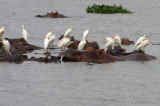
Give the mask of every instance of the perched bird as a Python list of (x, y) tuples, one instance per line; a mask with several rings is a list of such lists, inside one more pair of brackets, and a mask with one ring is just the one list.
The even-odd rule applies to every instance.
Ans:
[(61, 44), (65, 38), (69, 36), (69, 35), (72, 31), (74, 28), (70, 27), (69, 30), (68, 28), (63, 37), (59, 42), (57, 46), (59, 47), (60, 44), (61, 46)]
[(142, 50), (143, 53), (144, 51), (144, 49), (149, 43), (152, 44), (150, 40), (149, 39), (145, 40), (137, 47), (137, 50), (140, 50), (138, 49)]
[(89, 30), (85, 30), (83, 34), (83, 36), (82, 40), (79, 44), (78, 46), (78, 50), (83, 50), (84, 46), (85, 46), (87, 41), (88, 41), (87, 37), (89, 32)]
[(58, 47), (60, 47), (61, 44), (65, 38), (66, 38), (68, 37), (63, 37), (59, 42), (57, 46)]
[(87, 38), (89, 31), (90, 30), (85, 30), (83, 34), (83, 36), (82, 40), (87, 39)]
[(26, 30), (24, 29), (24, 25), (22, 25), (23, 31), (22, 32), (24, 40), (27, 42), (27, 38), (28, 34)]
[(8, 40), (4, 39), (2, 41), (3, 45), (5, 48), (6, 53), (11, 55), (10, 50), (10, 44)]
[(46, 34), (45, 38), (48, 38), (49, 39), (52, 34), (53, 36), (53, 31), (52, 30)]
[(68, 37), (70, 33), (71, 33), (74, 28), (70, 27), (71, 28), (67, 29), (63, 37)]
[(146, 37), (151, 37), (149, 36), (143, 35), (145, 36), (140, 37), (135, 44), (137, 46), (143, 42), (144, 41)]
[(83, 39), (79, 44), (78, 46), (78, 50), (83, 50), (84, 46), (85, 46), (87, 41), (85, 40), (87, 39)]
[(113, 40), (115, 39), (110, 39), (106, 44), (104, 47), (104, 49), (108, 49), (108, 47), (112, 47), (110, 48), (114, 49), (114, 45), (115, 41), (116, 40), (118, 39)]
[(64, 37), (62, 43), (61, 41), (58, 45), (58, 47), (63, 47), (64, 52), (65, 50), (65, 48), (68, 43), (69, 43), (71, 38), (69, 37)]
[[(114, 39), (116, 44), (117, 43), (120, 47), (121, 45), (121, 38), (116, 34), (114, 34)], [(118, 40), (115, 40), (116, 39)]]
[(57, 36), (56, 35), (52, 35), (49, 39), (49, 45), (52, 45), (53, 48), (53, 42)]
[(108, 43), (108, 41), (112, 39), (113, 38), (107, 36), (103, 39), (106, 40)]
[(49, 40), (47, 37), (44, 39), (44, 47), (45, 51), (47, 51), (48, 52)]
[(1, 27), (0, 30), (0, 38), (1, 40), (4, 33), (5, 28), (6, 29), (5, 27)]

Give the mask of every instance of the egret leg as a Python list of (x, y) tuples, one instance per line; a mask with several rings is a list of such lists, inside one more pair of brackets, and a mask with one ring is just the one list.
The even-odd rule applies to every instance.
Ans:
[(49, 50), (50, 48), (50, 43), (48, 46)]
[(50, 43), (49, 48), (52, 48), (52, 44), (51, 45)]
[(107, 52), (108, 48), (108, 46), (106, 49)]
[(13, 55), (11, 53), (7, 53), (11, 56)]
[(63, 45), (63, 50), (64, 52), (65, 48)]
[(51, 44), (49, 44), (49, 50), (51, 48)]
[(6, 54), (8, 54), (12, 56), (10, 52), (6, 52)]
[(112, 50), (114, 50), (114, 45), (112, 45)]
[(142, 54), (144, 54), (143, 48), (140, 50), (142, 50)]
[(52, 49), (53, 47), (53, 42), (52, 44)]

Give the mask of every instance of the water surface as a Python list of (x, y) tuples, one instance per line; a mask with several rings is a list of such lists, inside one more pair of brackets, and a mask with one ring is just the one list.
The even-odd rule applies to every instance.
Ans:
[[(57, 63), (59, 64), (51, 63), (48, 64), (35, 62), (23, 62), (22, 64), (8, 63), (4, 62), (0, 64), (0, 105), (3, 106), (73, 106), (132, 106), (134, 105), (139, 106), (159, 106), (160, 96), (160, 82), (159, 62), (160, 52), (159, 45), (150, 45), (146, 47), (146, 53), (157, 57), (157, 60), (145, 62), (134, 62), (130, 61), (113, 63), (99, 64), (80, 62), (71, 63), (67, 62)], [(22, 29), (21, 25), (24, 24), (25, 28), (28, 32), (29, 39), (28, 42), (35, 45), (43, 47), (43, 42), (45, 34), (52, 29), (56, 35), (64, 34), (65, 30), (72, 26), (76, 29), (70, 34), (76, 37), (75, 38), (80, 40), (82, 37), (83, 30), (89, 29), (90, 31), (88, 38), (91, 41), (97, 41), (101, 48), (106, 44), (103, 41), (105, 35), (112, 36), (116, 33), (122, 37), (126, 37), (135, 41), (144, 34), (151, 36), (150, 39), (153, 43), (159, 43), (160, 37), (159, 23), (160, 15), (159, 0), (117, 0), (43, 0), (39, 1), (37, 0), (4, 0), (0, 2), (0, 25), (7, 27), (4, 36), (11, 38), (18, 38), (22, 36)], [(134, 14), (113, 14), (109, 15), (99, 14), (88, 14), (84, 11), (87, 6), (94, 4), (106, 4), (111, 5), (115, 4), (119, 5), (121, 4), (126, 8), (134, 12)], [(35, 15), (40, 14), (45, 14), (48, 12), (55, 11), (57, 10), (70, 18), (57, 19), (43, 18), (36, 18)], [(128, 52), (136, 49), (133, 44), (129, 46), (122, 46), (127, 49)], [(30, 55), (38, 56), (33, 53), (43, 53), (43, 50), (39, 50), (28, 54)], [(52, 55), (58, 56), (57, 50), (51, 50)], [(54, 44), (58, 43), (57, 39)]]

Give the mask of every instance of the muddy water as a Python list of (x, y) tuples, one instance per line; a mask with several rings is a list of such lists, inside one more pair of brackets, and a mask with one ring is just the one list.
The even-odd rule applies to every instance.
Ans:
[[(57, 64), (53, 63), (49, 64), (33, 62), (23, 62), (22, 64), (6, 63), (0, 63), (0, 105), (3, 106), (73, 106), (109, 106), (107, 105), (116, 106), (159, 106), (160, 96), (160, 89), (159, 91), (160, 83), (160, 68), (159, 64), (160, 50), (158, 45), (149, 45), (146, 49), (146, 53), (156, 56), (158, 59), (153, 61), (145, 62), (132, 62), (130, 61), (105, 64), (97, 64), (81, 62), (82, 63), (63, 63)], [(110, 0), (112, 1), (104, 0), (40, 0), (42, 1), (34, 0), (0, 0), (0, 26), (6, 26), (7, 28), (4, 35), (5, 37), (14, 38), (18, 38), (22, 36), (22, 30), (21, 25), (24, 24), (29, 36), (28, 41), (29, 43), (43, 47), (44, 36), (51, 28), (55, 34), (59, 35), (63, 34), (68, 27), (72, 26), (76, 28), (71, 35), (75, 36), (75, 38), (80, 40), (82, 38), (82, 34), (85, 29), (89, 29), (90, 33), (88, 37), (89, 41), (97, 41), (102, 49), (105, 44), (103, 41), (104, 36), (108, 35), (111, 36), (116, 33), (122, 37), (127, 37), (132, 40), (136, 41), (142, 34), (151, 35), (150, 40), (154, 43), (159, 43), (160, 37), (159, 39), (160, 32), (159, 28), (160, 24), (160, 15), (159, 0), (134, 0), (130, 1), (126, 0)], [(92, 14), (88, 14), (84, 11), (87, 6), (93, 4), (107, 4), (111, 5), (116, 4), (121, 4), (128, 9), (135, 12), (134, 14), (114, 14), (110, 15)], [(69, 17), (70, 18), (58, 19), (53, 19), (47, 18), (45, 19), (33, 17), (38, 14), (44, 14), (57, 10), (61, 13)], [(42, 55), (36, 55), (33, 53), (44, 53), (43, 49), (29, 53), (29, 56), (33, 55), (36, 56), (44, 56)], [(136, 48), (132, 45), (130, 46), (122, 46), (128, 50), (126, 51), (131, 51)], [(50, 50), (54, 56), (58, 55), (59, 49), (57, 50)], [(56, 39), (55, 44), (59, 41)]]

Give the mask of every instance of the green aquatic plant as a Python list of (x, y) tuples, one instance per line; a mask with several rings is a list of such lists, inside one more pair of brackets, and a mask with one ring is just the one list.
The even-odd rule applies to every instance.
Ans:
[(88, 14), (89, 13), (98, 13), (107, 14), (120, 13), (125, 13), (129, 14), (130, 13), (134, 13), (126, 9), (124, 9), (122, 5), (116, 6), (114, 3), (114, 6), (104, 5), (105, 4), (99, 5), (93, 4), (95, 5), (89, 6), (88, 6), (86, 10)]

